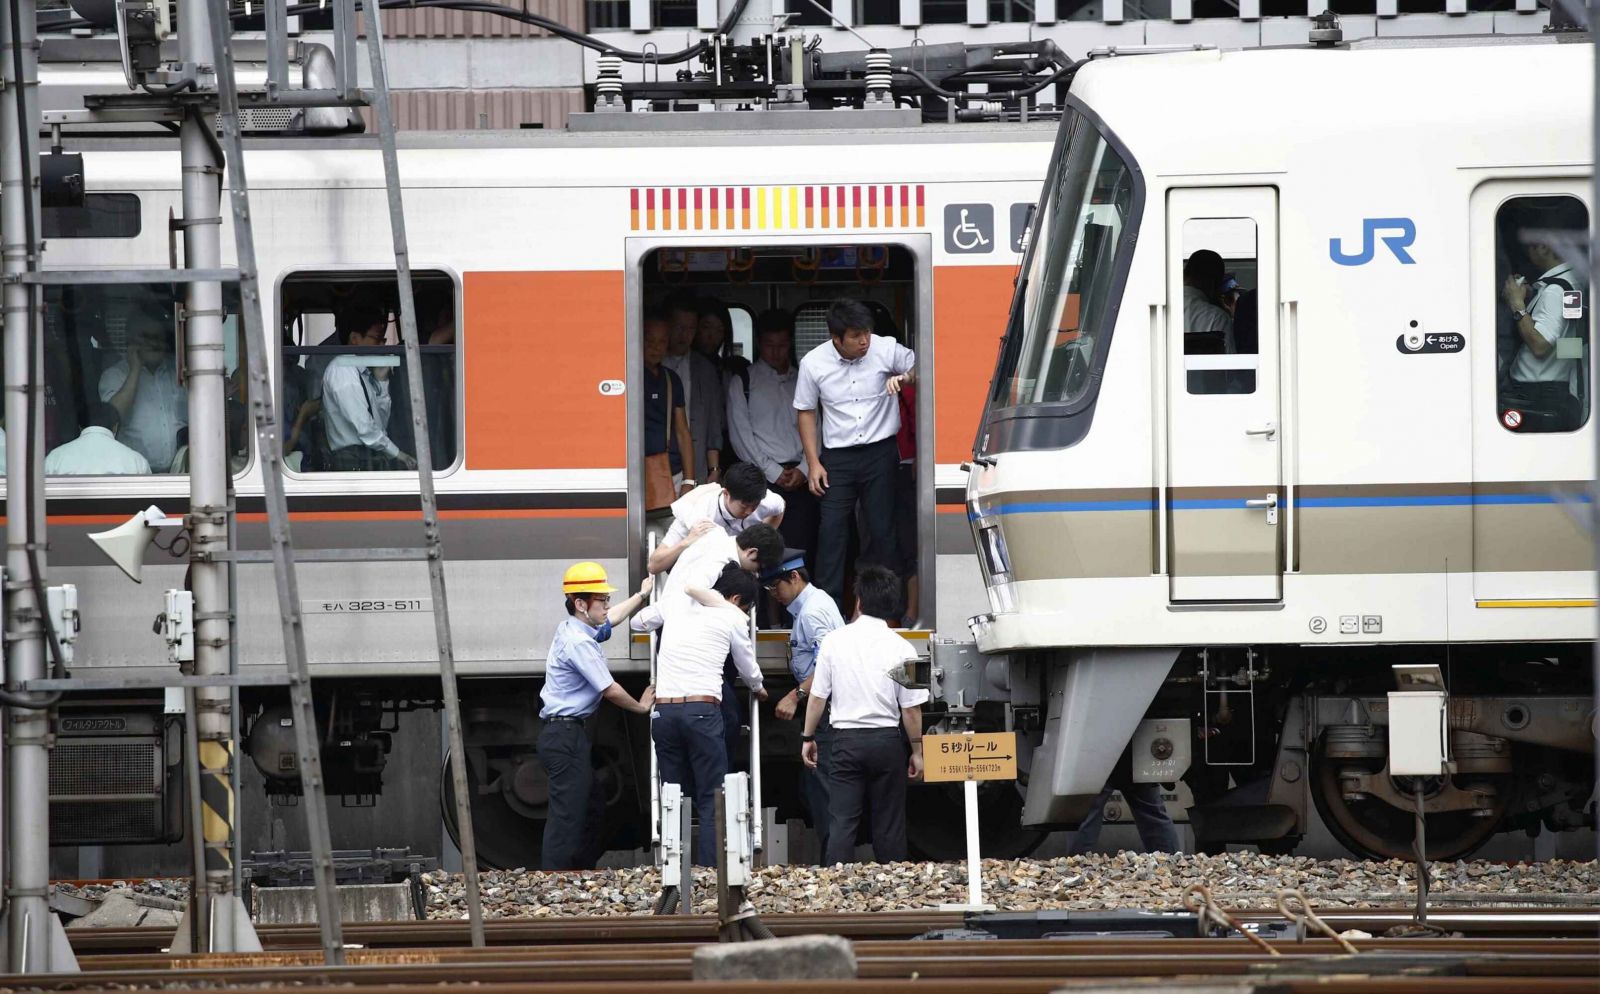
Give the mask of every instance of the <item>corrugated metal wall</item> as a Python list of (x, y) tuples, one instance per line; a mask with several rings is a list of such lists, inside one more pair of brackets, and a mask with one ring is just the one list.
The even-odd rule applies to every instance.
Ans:
[[(392, 101), (398, 130), (445, 130), (514, 129), (536, 124), (551, 129), (565, 128), (569, 113), (582, 110), (584, 94), (581, 89), (434, 90), (392, 90)], [(370, 132), (374, 125), (371, 108), (361, 108)]]
[[(398, 8), (384, 11), (383, 22), (387, 38), (514, 38), (547, 36), (549, 32), (516, 20), (492, 14), (433, 8), (404, 9)], [(585, 20), (583, 0), (517, 0), (502, 5), (550, 18), (562, 25), (583, 29)]]

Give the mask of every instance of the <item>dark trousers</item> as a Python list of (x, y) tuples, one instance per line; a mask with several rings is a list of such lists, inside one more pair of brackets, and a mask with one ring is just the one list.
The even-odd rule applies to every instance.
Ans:
[(1104, 808), (1114, 790), (1120, 789), (1132, 812), (1143, 849), (1152, 852), (1177, 852), (1181, 849), (1177, 832), (1161, 796), (1161, 785), (1157, 783), (1126, 783), (1118, 787), (1107, 784), (1096, 798), (1093, 806), (1080, 825), (1070, 849), (1069, 855), (1079, 855), (1089, 852), (1097, 846), (1104, 819)]
[(748, 758), (745, 753), (742, 733), (745, 710), (739, 696), (736, 682), (737, 672), (730, 660), (724, 663), (721, 711), (724, 725), (723, 734), (727, 759), (727, 772), (740, 772), (748, 769)]
[(705, 866), (714, 865), (716, 857), (715, 790), (721, 787), (728, 769), (722, 712), (719, 705), (707, 703), (656, 704), (651, 723), (651, 733), (656, 749), (661, 782), (679, 784), (687, 797), (692, 797), (699, 823), (696, 842), (695, 864)]
[(802, 768), (802, 794), (814, 829), (818, 836), (819, 861), (825, 861), (831, 828), (830, 782), (832, 767), (831, 752), (832, 732), (824, 726), (819, 728), (816, 739), (818, 754), (818, 767), (813, 770), (808, 767)]
[(898, 565), (893, 517), (898, 448), (893, 436), (867, 445), (824, 450), (820, 458), (828, 476), (828, 488), (820, 500), (819, 529), (816, 582), (843, 607), (847, 547), (858, 501), (862, 510), (861, 560), (894, 568)]
[(905, 812), (909, 752), (898, 727), (877, 729), (833, 729), (829, 801), (831, 820), (825, 864), (846, 863), (854, 861), (855, 842), (863, 814), (869, 812), (873, 850), (877, 862), (884, 863), (907, 859)]
[(549, 795), (540, 867), (545, 870), (566, 870), (586, 868), (585, 852), (591, 845), (591, 800), (594, 776), (590, 741), (582, 722), (546, 720), (537, 739), (539, 755), (547, 774)]
[(801, 483), (793, 489), (772, 488), (784, 499), (785, 505), (783, 520), (779, 529), (787, 547), (805, 551), (808, 566), (816, 564), (820, 507), (818, 498), (810, 492), (808, 480), (802, 479)]

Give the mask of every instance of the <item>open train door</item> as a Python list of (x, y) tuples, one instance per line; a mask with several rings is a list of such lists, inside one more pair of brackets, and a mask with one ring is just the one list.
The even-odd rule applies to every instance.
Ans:
[[(1477, 187), (1471, 201), (1471, 314), (1473, 479), (1472, 488), (1474, 598), (1479, 608), (1588, 608), (1596, 595), (1588, 491), (1594, 472), (1592, 310), (1585, 178), (1497, 180)], [(1511, 302), (1521, 295), (1528, 319), (1519, 319)], [(1527, 341), (1529, 328), (1545, 345)]]
[(1168, 476), (1165, 508), (1172, 601), (1267, 602), (1281, 600), (1285, 503), (1281, 467), (1276, 190), (1262, 187), (1174, 190), (1168, 196)]

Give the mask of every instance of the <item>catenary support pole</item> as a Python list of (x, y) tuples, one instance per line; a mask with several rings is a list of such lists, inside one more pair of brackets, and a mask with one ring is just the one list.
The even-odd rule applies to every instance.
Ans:
[[(34, 337), (43, 331), (37, 289), (18, 278), (38, 265), (39, 238), (37, 45), (35, 0), (8, 0), (0, 5), (0, 62), (4, 83), (0, 96), (0, 247), (6, 281), (3, 287), (7, 480), (5, 585), (6, 689), (16, 695), (24, 682), (46, 676), (45, 636), (34, 586), (34, 567), (44, 568), (43, 432), (42, 390), (43, 350)], [(13, 706), (5, 709), (7, 817), (6, 957), (8, 968), (15, 972), (51, 971), (48, 893), (48, 710)]]
[[(210, 282), (188, 283), (185, 293), (185, 367), (188, 413), (190, 500), (189, 524), (190, 540), (189, 586), (194, 596), (194, 674), (218, 677), (229, 673), (230, 611), (227, 565), (210, 554), (227, 549), (230, 462), (226, 434), (226, 371), (224, 361), (222, 284)], [(235, 916), (243, 911), (235, 902), (232, 838), (236, 829), (232, 771), (234, 756), (231, 690), (224, 687), (202, 687), (195, 690), (199, 800), (203, 810), (204, 875), (190, 908), (206, 927), (198, 929), (204, 945), (195, 952), (235, 952)], [(180, 128), (183, 264), (190, 269), (216, 269), (221, 267), (220, 183), (223, 175), (208, 115), (191, 109)], [(179, 0), (179, 53), (184, 73), (192, 74), (201, 90), (216, 85), (206, 0)]]

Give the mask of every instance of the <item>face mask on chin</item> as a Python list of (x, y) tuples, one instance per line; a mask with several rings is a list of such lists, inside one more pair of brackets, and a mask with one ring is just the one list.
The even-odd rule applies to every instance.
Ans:
[(613, 626), (607, 619), (596, 629), (594, 637), (596, 642), (603, 643), (609, 639), (613, 630)]

